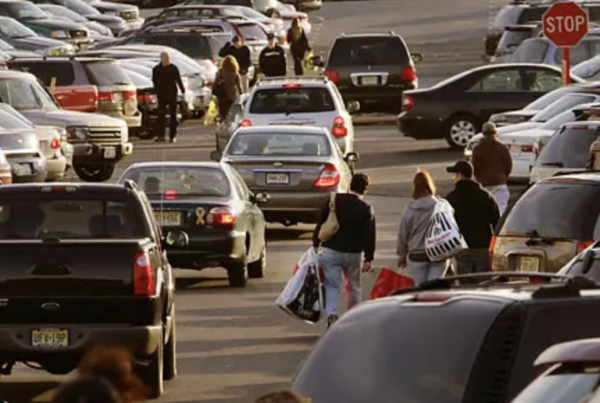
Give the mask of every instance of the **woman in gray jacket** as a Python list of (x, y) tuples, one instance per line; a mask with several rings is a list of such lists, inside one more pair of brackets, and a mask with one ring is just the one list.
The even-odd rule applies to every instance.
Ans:
[(418, 172), (413, 179), (412, 200), (404, 210), (401, 217), (397, 244), (398, 266), (402, 268), (406, 267), (408, 276), (418, 285), (426, 281), (442, 277), (449, 261), (435, 262), (430, 262), (425, 251), (425, 237), (428, 226), (435, 207), (439, 200), (435, 196), (436, 188), (430, 175), (426, 172)]

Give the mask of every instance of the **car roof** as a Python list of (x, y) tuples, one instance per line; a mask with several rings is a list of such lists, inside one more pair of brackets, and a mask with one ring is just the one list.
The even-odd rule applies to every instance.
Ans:
[(300, 86), (307, 84), (309, 85), (312, 84), (329, 84), (330, 80), (326, 76), (318, 77), (294, 76), (290, 77), (285, 77), (263, 78), (256, 83), (255, 88), (262, 88), (264, 87), (277, 88), (281, 87), (285, 85), (292, 85), (297, 84)]
[(600, 338), (593, 338), (566, 342), (555, 345), (546, 349), (543, 353), (539, 355), (534, 364), (535, 366), (544, 365), (549, 365), (563, 363), (576, 363), (591, 362), (600, 363)]
[(397, 34), (392, 31), (390, 31), (386, 33), (355, 33), (349, 34), (343, 33), (335, 39), (356, 38), (371, 38), (392, 37), (397, 37), (401, 36)]
[(24, 72), (13, 70), (0, 70), (0, 79), (11, 78), (18, 78), (32, 80), (37, 80), (35, 76), (32, 74)]
[(536, 183), (541, 184), (555, 182), (564, 182), (566, 183), (579, 182), (600, 183), (600, 173), (586, 172), (579, 173), (574, 173), (556, 176), (555, 176)]
[(122, 185), (103, 183), (62, 183), (58, 182), (53, 184), (43, 183), (16, 184), (9, 186), (0, 186), (0, 194), (12, 194), (49, 193), (53, 191), (62, 191), (67, 193), (76, 192), (115, 194), (124, 194), (128, 193), (130, 189)]
[(241, 127), (236, 130), (236, 134), (251, 134), (256, 133), (263, 134), (267, 133), (272, 134), (297, 134), (326, 135), (328, 134), (327, 129), (323, 127), (309, 126), (276, 125), (271, 125), (269, 126), (245, 127)]
[(517, 67), (526, 68), (530, 67), (541, 68), (558, 71), (561, 71), (561, 69), (555, 66), (546, 64), (534, 63), (509, 62), (509, 63), (488, 64), (476, 67), (470, 70), (471, 72), (488, 70), (492, 70), (498, 68), (512, 68)]
[(217, 162), (208, 162), (186, 161), (166, 161), (162, 162), (141, 162), (132, 164), (127, 170), (127, 171), (138, 168), (152, 168), (154, 167), (159, 168), (176, 167), (180, 167), (187, 166), (185, 167), (208, 168), (212, 168), (223, 169), (224, 164)]

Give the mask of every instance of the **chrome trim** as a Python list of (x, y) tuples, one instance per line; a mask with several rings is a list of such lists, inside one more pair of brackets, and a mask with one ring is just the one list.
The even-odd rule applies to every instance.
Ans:
[[(385, 72), (367, 72), (363, 73), (353, 73), (350, 75), (353, 85), (367, 87), (382, 86), (387, 84), (389, 77), (389, 73)], [(382, 77), (381, 84), (370, 84), (364, 85), (358, 83), (358, 78), (367, 77), (371, 76)]]

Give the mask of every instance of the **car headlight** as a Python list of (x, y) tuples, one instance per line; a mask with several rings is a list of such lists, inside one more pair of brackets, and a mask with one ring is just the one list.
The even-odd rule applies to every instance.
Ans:
[(70, 141), (87, 141), (89, 136), (89, 129), (88, 127), (84, 127), (70, 126), (72, 127), (67, 127), (67, 139)]
[(50, 37), (56, 39), (66, 39), (69, 37), (66, 31), (60, 30), (50, 31)]

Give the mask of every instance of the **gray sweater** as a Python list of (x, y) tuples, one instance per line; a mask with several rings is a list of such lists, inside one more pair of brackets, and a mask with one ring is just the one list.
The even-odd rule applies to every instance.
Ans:
[(411, 201), (407, 207), (403, 211), (400, 221), (397, 245), (397, 254), (400, 261), (406, 261), (410, 252), (425, 252), (425, 237), (428, 225), (438, 199), (432, 196), (429, 196)]

